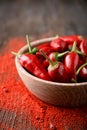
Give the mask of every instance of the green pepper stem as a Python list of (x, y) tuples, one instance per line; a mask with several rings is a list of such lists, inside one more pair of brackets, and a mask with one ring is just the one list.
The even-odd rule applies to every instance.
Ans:
[(54, 37), (59, 38), (59, 35), (58, 34)]
[(85, 56), (87, 56), (86, 54), (78, 50), (77, 45), (76, 47), (77, 43), (78, 42), (74, 41), (71, 51), (71, 52), (75, 52), (80, 55)]
[(57, 59), (57, 61), (59, 57), (60, 59), (62, 57), (70, 51), (64, 51), (66, 52), (58, 53), (55, 52), (55, 59)]
[(71, 80), (73, 83), (77, 83), (77, 79), (76, 81), (73, 77)]
[(38, 48), (36, 47), (32, 48), (30, 44), (30, 41), (28, 35), (26, 35), (26, 39), (28, 46), (29, 53), (34, 54), (38, 51)]
[(86, 54), (78, 50), (76, 50), (77, 54), (84, 56), (87, 56)]
[(31, 44), (30, 46), (30, 41), (28, 35), (26, 35), (26, 40), (28, 45), (29, 53), (33, 52), (32, 51)]
[(48, 60), (51, 65), (54, 65), (56, 63), (50, 59), (44, 52), (45, 51), (41, 50), (40, 51), (44, 57)]
[(87, 62), (83, 64), (78, 68), (78, 69), (76, 73), (76, 75), (78, 75), (82, 68), (86, 66), (87, 66)]
[(15, 52), (12, 51), (11, 53), (19, 58), (21, 57), (21, 54), (19, 54)]
[(74, 41), (71, 52), (76, 52), (76, 47), (77, 43), (78, 42)]

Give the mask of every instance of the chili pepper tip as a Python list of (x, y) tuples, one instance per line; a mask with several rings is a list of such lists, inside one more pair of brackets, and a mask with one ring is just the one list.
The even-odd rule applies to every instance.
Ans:
[(11, 51), (11, 53), (19, 58), (21, 57), (21, 54), (19, 54), (15, 52)]

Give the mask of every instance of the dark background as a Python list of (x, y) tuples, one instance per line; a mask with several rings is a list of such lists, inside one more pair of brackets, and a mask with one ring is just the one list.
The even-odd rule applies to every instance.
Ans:
[(87, 36), (87, 1), (85, 0), (4, 0), (0, 1), (0, 43), (1, 45), (7, 40), (10, 38), (14, 37), (25, 36), (26, 33), (28, 33), (32, 40), (32, 36), (34, 36), (38, 39), (40, 39), (43, 35), (46, 36), (55, 36), (56, 34), (63, 35), (69, 35), (78, 34), (82, 35)]

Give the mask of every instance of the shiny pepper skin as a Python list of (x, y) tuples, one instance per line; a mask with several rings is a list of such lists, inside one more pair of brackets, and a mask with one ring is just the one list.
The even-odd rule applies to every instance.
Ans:
[(38, 45), (38, 48), (39, 50), (45, 47), (50, 47), (50, 43), (46, 43)]
[(81, 80), (86, 81), (87, 81), (87, 66), (83, 67), (79, 73), (79, 76)]
[(63, 64), (64, 63), (58, 62), (56, 63), (55, 61), (55, 65), (51, 65), (51, 63), (48, 68), (48, 73), (51, 78), (51, 80), (55, 82), (59, 82), (63, 83), (68, 82), (68, 76), (66, 72), (65, 67)]
[(78, 79), (80, 82), (83, 81), (87, 81), (87, 59), (86, 62), (85, 62), (79, 66), (77, 72), (76, 73), (78, 77)]
[(61, 36), (60, 39), (62, 39), (69, 44), (70, 44), (72, 43), (72, 45), (75, 40), (79, 45), (83, 38), (81, 35), (73, 35), (71, 36)]
[(42, 64), (45, 59), (39, 51), (35, 53), (37, 54), (36, 55), (39, 60), (40, 63)]
[(52, 41), (50, 44), (50, 46), (55, 50), (53, 51), (61, 52), (65, 51), (67, 47), (67, 45), (65, 41), (62, 39), (58, 38), (53, 40)]
[(65, 57), (64, 63), (65, 65), (66, 70), (70, 79), (70, 82), (74, 81), (72, 80), (77, 80), (76, 73), (77, 67), (78, 69), (79, 61), (79, 55), (75, 52), (69, 52)]
[(82, 53), (83, 52), (87, 57), (87, 40), (86, 39), (82, 40), (82, 41), (80, 45), (80, 49)]
[(72, 46), (74, 41), (78, 42), (77, 43), (77, 46), (79, 46), (83, 38), (81, 35), (73, 35), (71, 36), (61, 36), (60, 39), (64, 40), (67, 44), (67, 49), (71, 49)]
[(53, 52), (49, 54), (49, 58), (53, 61), (54, 61), (58, 60), (56, 58), (56, 53), (58, 52)]
[(44, 47), (39, 50), (42, 50), (48, 55), (55, 50), (53, 49), (55, 48), (49, 47)]
[(50, 46), (50, 43), (43, 43), (45, 44), (38, 45), (38, 49), (39, 51), (42, 50), (48, 55), (55, 50)]
[(45, 69), (47, 70), (47, 69), (49, 65), (49, 63), (47, 59), (45, 59), (42, 64)]
[(37, 77), (42, 79), (45, 80), (50, 80), (50, 78), (47, 72), (44, 68), (40, 63), (37, 57), (35, 56), (37, 55), (31, 54), (23, 54), (22, 56), (21, 54), (20, 61), (21, 65), (29, 72)]
[(86, 81), (87, 81), (87, 66), (83, 67), (79, 73), (79, 76), (81, 80)]

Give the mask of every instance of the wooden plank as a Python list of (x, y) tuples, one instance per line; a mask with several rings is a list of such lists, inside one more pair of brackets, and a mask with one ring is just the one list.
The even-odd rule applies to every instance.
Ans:
[(24, 1), (22, 0), (22, 2), (18, 1), (12, 2), (6, 2), (0, 3), (0, 44), (3, 44), (3, 40), (4, 41), (12, 37), (17, 36), (26, 35), (24, 34), (28, 33), (31, 35), (37, 35), (38, 39), (39, 38), (44, 34), (48, 34), (48, 36), (51, 36), (57, 34), (57, 33), (61, 35), (81, 34), (87, 36), (87, 13), (87, 7), (86, 9), (87, 2), (84, 0), (83, 1), (79, 0), (68, 1), (62, 0), (57, 0), (49, 1), (51, 0), (37, 1), (31, 1), (26, 0)]

